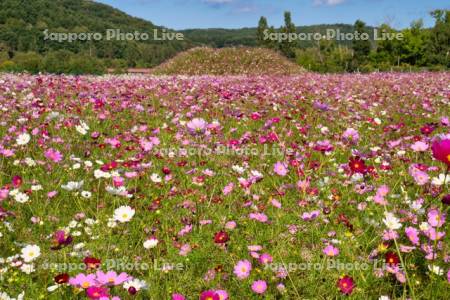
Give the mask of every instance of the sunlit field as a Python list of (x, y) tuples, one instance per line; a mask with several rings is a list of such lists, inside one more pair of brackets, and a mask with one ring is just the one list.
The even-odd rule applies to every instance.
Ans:
[(199, 299), (204, 300), (295, 299), (448, 299), (450, 284), (450, 259), (448, 215), (450, 173), (450, 73), (377, 73), (365, 75), (322, 75), (305, 73), (297, 76), (220, 76), (184, 77), (104, 76), (0, 75), (0, 299)]

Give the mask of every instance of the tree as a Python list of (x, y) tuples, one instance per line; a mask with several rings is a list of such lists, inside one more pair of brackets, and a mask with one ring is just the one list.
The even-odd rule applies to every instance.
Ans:
[(366, 62), (371, 50), (371, 43), (369, 38), (366, 38), (369, 36), (366, 29), (366, 25), (362, 20), (357, 20), (354, 25), (354, 31), (358, 34), (359, 38), (355, 38), (352, 42), (352, 48), (354, 52), (354, 56), (353, 65), (354, 68), (360, 68), (358, 67)]
[[(294, 24), (291, 19), (291, 13), (287, 10), (284, 14), (284, 18), (285, 24), (282, 28), (281, 26), (280, 32), (283, 33), (287, 34), (288, 36), (293, 33), (296, 33), (296, 28)], [(281, 42), (280, 49), (283, 54), (290, 58), (294, 58), (295, 56), (295, 50), (294, 52), (295, 46), (296, 46), (294, 42), (290, 41), (288, 40), (290, 39), (286, 39)]]
[(430, 13), (434, 18), (436, 20), (435, 25), (431, 31), (430, 39), (428, 45), (430, 50), (428, 52), (428, 57), (429, 63), (434, 64), (439, 64), (445, 66), (450, 67), (450, 10), (436, 10)]
[(268, 24), (267, 19), (263, 16), (262, 16), (259, 21), (257, 31), (257, 42), (259, 46), (266, 46), (268, 45), (268, 41), (264, 39), (265, 34), (264, 33), (267, 29), (268, 31)]

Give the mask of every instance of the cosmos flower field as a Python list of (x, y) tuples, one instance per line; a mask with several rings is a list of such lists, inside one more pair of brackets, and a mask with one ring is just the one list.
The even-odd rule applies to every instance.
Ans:
[(449, 194), (450, 136), (450, 73), (321, 75), (306, 73), (298, 76), (202, 77), (163, 77), (20, 75), (0, 74), (0, 299), (199, 299), (203, 300), (250, 299), (448, 299), (450, 294)]

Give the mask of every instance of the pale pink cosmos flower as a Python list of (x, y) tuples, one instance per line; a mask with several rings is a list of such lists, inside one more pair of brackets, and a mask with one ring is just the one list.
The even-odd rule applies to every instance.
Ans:
[(422, 152), (426, 151), (429, 147), (430, 146), (426, 143), (421, 141), (418, 141), (411, 145), (411, 149), (416, 152)]
[(228, 184), (224, 187), (223, 192), (224, 195), (228, 195), (229, 194), (233, 191), (234, 187), (234, 182), (233, 184), (232, 182)]
[(256, 220), (260, 222), (264, 223), (268, 221), (268, 217), (263, 213), (250, 213), (249, 216), (250, 219)]
[(346, 129), (342, 136), (345, 141), (353, 144), (357, 144), (359, 140), (359, 135), (358, 131), (352, 128), (347, 128), (349, 129)]
[(242, 261), (238, 261), (234, 268), (234, 274), (240, 279), (244, 279), (248, 277), (249, 276), (252, 269), (252, 267), (251, 263), (247, 260), (240, 260)]
[(433, 209), (428, 212), (428, 222), (431, 226), (436, 227), (442, 227), (445, 222), (446, 216), (446, 215), (442, 213), (437, 209)]
[(286, 164), (282, 162), (277, 162), (274, 166), (274, 171), (277, 175), (282, 176), (286, 176), (288, 172), (288, 170)]
[(267, 283), (263, 280), (258, 280), (253, 282), (251, 287), (254, 292), (258, 294), (264, 294), (267, 289)]

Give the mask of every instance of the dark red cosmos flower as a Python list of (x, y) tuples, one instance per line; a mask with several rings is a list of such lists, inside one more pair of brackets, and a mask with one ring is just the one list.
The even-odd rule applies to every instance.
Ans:
[(118, 163), (114, 161), (111, 162), (106, 164), (104, 164), (101, 168), (101, 170), (105, 172), (111, 171), (117, 168), (118, 167)]
[(224, 231), (220, 231), (216, 233), (214, 237), (214, 242), (220, 244), (227, 243), (225, 242), (229, 241), (229, 235)]
[(425, 135), (429, 135), (430, 134), (435, 130), (435, 126), (431, 124), (428, 124), (424, 125), (424, 126), (420, 128), (421, 133)]
[(445, 205), (450, 205), (450, 194), (448, 194), (442, 198), (442, 203)]
[(363, 160), (359, 157), (351, 157), (348, 164), (353, 174), (354, 173), (359, 173), (363, 174), (367, 173), (367, 167), (365, 164), (364, 160)]
[(101, 287), (91, 286), (86, 291), (87, 296), (91, 299), (99, 299), (103, 297), (109, 297), (108, 290), (105, 288)]
[(385, 254), (385, 260), (386, 264), (392, 267), (394, 267), (398, 265), (400, 261), (398, 255), (395, 253), (390, 251)]
[(220, 296), (214, 291), (210, 290), (206, 291), (204, 291), (200, 296), (200, 300), (220, 300)]
[(165, 175), (169, 175), (171, 172), (171, 171), (168, 167), (164, 167), (163, 166), (162, 171)]
[(101, 263), (101, 260), (93, 257), (85, 257), (83, 261), (87, 268), (88, 269), (95, 269), (99, 267)]
[(444, 139), (446, 140), (436, 141), (432, 144), (432, 151), (434, 158), (446, 164), (450, 167), (450, 139)]
[(54, 279), (55, 283), (59, 284), (63, 284), (68, 282), (69, 280), (69, 275), (66, 273), (61, 273), (54, 277)]
[(355, 286), (354, 282), (351, 276), (346, 275), (340, 278), (339, 279), (337, 284), (341, 292), (346, 295), (350, 295), (352, 292)]

